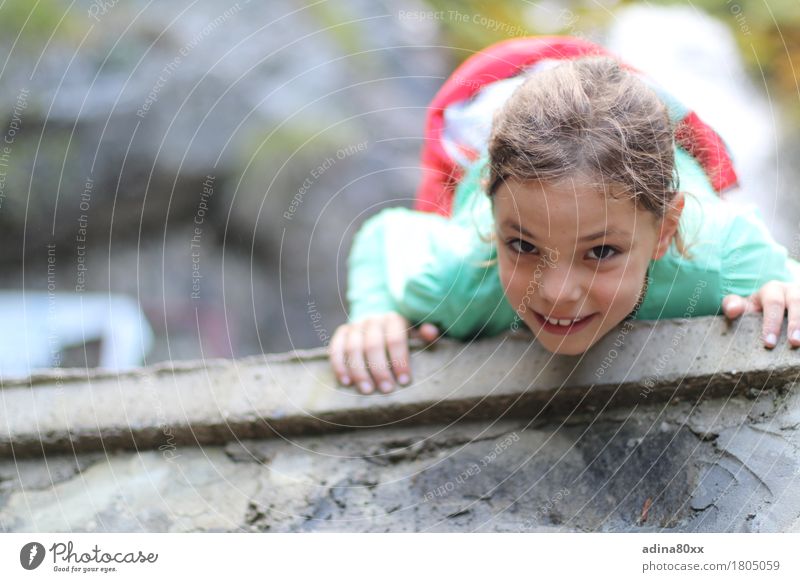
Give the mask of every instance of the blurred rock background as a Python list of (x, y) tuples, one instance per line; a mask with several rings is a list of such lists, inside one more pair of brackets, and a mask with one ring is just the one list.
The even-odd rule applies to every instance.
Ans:
[[(797, 256), (798, 211), (798, 89), (795, 63), (800, 63), (800, 12), (787, 0), (639, 4), (619, 1), (486, 2), (462, 0), (332, 0), (306, 4), (297, 0), (156, 2), (103, 0), (5, 0), (0, 11), (0, 235), (0, 288), (7, 291), (118, 294), (138, 302), (154, 333), (153, 345), (141, 346), (144, 365), (170, 359), (230, 357), (323, 345), (346, 318), (346, 259), (353, 233), (366, 218), (384, 206), (413, 204), (426, 106), (442, 82), (463, 59), (491, 42), (526, 34), (571, 34), (604, 43), (654, 75), (687, 88), (684, 98), (718, 128), (741, 162), (744, 189), (731, 195), (757, 204), (779, 240)], [(89, 350), (64, 351), (52, 361), (61, 365), (96, 365)], [(20, 354), (33, 330), (0, 324), (3, 335), (19, 338)], [(715, 78), (703, 87), (688, 80)]]

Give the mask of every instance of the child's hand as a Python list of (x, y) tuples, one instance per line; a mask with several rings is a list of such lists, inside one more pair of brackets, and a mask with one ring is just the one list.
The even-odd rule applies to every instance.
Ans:
[[(349, 385), (354, 382), (362, 394), (372, 393), (377, 385), (381, 392), (387, 393), (393, 389), (396, 381), (403, 386), (410, 383), (408, 332), (411, 326), (407, 319), (395, 312), (390, 312), (371, 317), (355, 323), (341, 325), (335, 332), (330, 343), (329, 355), (332, 368), (338, 379), (344, 385)], [(428, 342), (434, 341), (439, 335), (438, 327), (426, 322), (415, 333)]]
[(760, 290), (746, 298), (731, 294), (724, 297), (722, 306), (724, 314), (733, 320), (744, 313), (764, 311), (764, 317), (762, 331), (762, 339), (767, 347), (772, 348), (777, 344), (777, 339), (780, 334), (784, 315), (788, 308), (788, 325), (787, 334), (790, 344), (794, 347), (800, 346), (800, 283), (786, 283), (779, 281), (769, 281)]

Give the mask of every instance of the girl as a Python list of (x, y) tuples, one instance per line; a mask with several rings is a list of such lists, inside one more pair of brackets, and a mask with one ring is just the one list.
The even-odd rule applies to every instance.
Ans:
[(337, 328), (330, 345), (330, 362), (341, 384), (355, 383), (362, 393), (391, 391), (396, 383), (409, 384), (408, 332), (411, 326), (421, 325), (415, 332), (428, 342), (442, 334), (462, 340), (514, 330), (524, 323), (549, 352), (573, 355), (583, 353), (624, 320), (724, 314), (731, 319), (749, 311), (764, 311), (764, 345), (775, 347), (787, 308), (789, 342), (800, 347), (800, 266), (773, 240), (763, 223), (743, 209), (719, 198), (709, 173), (675, 136), (675, 121), (686, 109), (650, 81), (605, 55), (545, 61), (499, 88), (470, 100), (469, 104), (503, 101), (493, 120), (486, 154), (464, 164), (466, 172), (455, 190), (450, 217), (402, 208), (388, 208), (366, 221), (356, 236), (349, 260), (350, 322)]

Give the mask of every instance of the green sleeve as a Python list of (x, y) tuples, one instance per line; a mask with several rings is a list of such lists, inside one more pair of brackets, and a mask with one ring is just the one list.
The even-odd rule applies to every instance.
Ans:
[(742, 205), (723, 200), (715, 192), (699, 164), (680, 148), (676, 148), (676, 166), (680, 179), (680, 189), (686, 193), (686, 201), (681, 220), (681, 230), (685, 242), (689, 243), (690, 259), (679, 256), (673, 244), (663, 258), (650, 263), (650, 285), (644, 301), (636, 319), (660, 319), (720, 314), (723, 298), (730, 293), (748, 297), (770, 280), (789, 281), (800, 281), (800, 263), (788, 257), (786, 249), (775, 241), (755, 207)]
[(451, 273), (445, 250), (452, 229), (446, 218), (437, 214), (397, 207), (383, 210), (365, 222), (355, 237), (349, 260), (348, 297), (350, 305), (350, 321), (355, 322), (372, 315), (395, 311), (417, 324), (429, 321), (438, 325), (448, 324), (447, 302), (453, 299), (448, 293), (447, 280)]
[(787, 249), (775, 241), (756, 209), (752, 207), (749, 211), (743, 208), (734, 214), (728, 236), (724, 242), (721, 263), (721, 273), (720, 300), (729, 293), (747, 297), (757, 291), (766, 283), (773, 280), (785, 282), (800, 281), (800, 265), (788, 256)]
[(361, 227), (355, 235), (348, 259), (348, 281), (347, 298), (350, 306), (349, 317), (350, 322), (357, 322), (372, 315), (397, 311), (396, 302), (389, 292), (385, 254), (385, 239), (384, 226), (389, 216), (400, 211), (400, 209), (389, 209), (369, 218)]
[(445, 335), (458, 339), (466, 339), (483, 335), (492, 335), (508, 329), (515, 317), (505, 298), (495, 266), (484, 263), (494, 257), (493, 246), (483, 240), (475, 225), (434, 214), (401, 208), (391, 208), (384, 210), (367, 220), (356, 235), (349, 259), (348, 288), (347, 298), (350, 304), (350, 321), (355, 322), (374, 314), (396, 311), (416, 325), (427, 321), (437, 325)]
[(787, 260), (787, 266), (791, 275), (792, 281), (800, 283), (800, 262), (790, 257)]

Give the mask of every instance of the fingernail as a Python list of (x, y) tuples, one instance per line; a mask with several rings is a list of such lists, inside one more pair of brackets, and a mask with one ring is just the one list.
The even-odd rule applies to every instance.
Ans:
[(775, 334), (774, 333), (770, 333), (766, 338), (766, 343), (773, 345), (777, 344), (777, 338)]
[(385, 393), (390, 391), (394, 388), (391, 382), (385, 380), (381, 382), (380, 381), (379, 387), (381, 391)]
[[(400, 374), (398, 378), (398, 382), (402, 385), (406, 385), (410, 383), (410, 379), (408, 375), (406, 374)], [(800, 334), (800, 330), (796, 333)]]
[(351, 381), (350, 377), (345, 375), (346, 376), (342, 376), (341, 381), (342, 384), (345, 385), (350, 385)]
[(364, 381), (359, 384), (359, 387), (363, 393), (371, 393), (373, 389), (372, 384), (366, 381)]
[(795, 341), (800, 342), (800, 329), (793, 331), (792, 337), (791, 335), (793, 341)]

